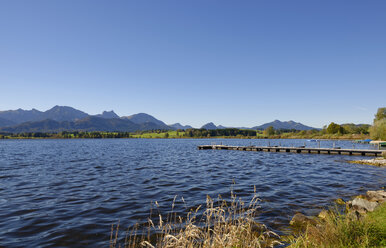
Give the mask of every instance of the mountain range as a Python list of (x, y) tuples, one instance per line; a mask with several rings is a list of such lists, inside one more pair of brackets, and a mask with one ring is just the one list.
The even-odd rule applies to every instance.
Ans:
[(263, 130), (271, 126), (275, 129), (279, 129), (278, 130), (283, 129), (292, 130), (290, 129), (299, 130), (310, 130), (315, 129), (317, 128), (310, 127), (298, 122), (295, 122), (291, 120), (289, 121), (284, 121), (284, 122), (277, 120), (275, 120), (275, 121), (258, 126), (252, 127), (252, 129), (259, 130)]
[(174, 123), (176, 124), (170, 124), (169, 126), (173, 128), (174, 129), (178, 130), (179, 129), (185, 129), (183, 130), (188, 129), (192, 129), (193, 127), (189, 125), (183, 125), (179, 123)]
[[(158, 129), (165, 130), (190, 129), (192, 126), (177, 123), (169, 125), (146, 113), (140, 113), (127, 116), (119, 116), (113, 111), (105, 111), (101, 114), (94, 115), (90, 115), (84, 112), (68, 106), (55, 106), (45, 112), (34, 109), (30, 110), (17, 109), (17, 110), (0, 111), (0, 131), (13, 133), (28, 132), (49, 132), (72, 131), (111, 131), (128, 132), (154, 130)], [(242, 128), (247, 129), (262, 130), (272, 125), (276, 129), (286, 129), (309, 130), (314, 128), (292, 121), (283, 122), (276, 120), (272, 122), (250, 128)], [(224, 129), (226, 127), (209, 122), (200, 128), (207, 129)]]
[[(280, 130), (307, 130), (318, 129), (308, 126), (304, 125), (304, 124), (292, 121), (292, 120), (283, 122), (278, 120), (275, 120), (275, 121), (267, 123), (264, 124), (259, 126), (255, 126), (251, 128), (245, 127), (236, 127), (239, 129), (263, 130), (271, 126), (275, 129)], [(201, 127), (201, 129), (213, 130), (216, 129), (221, 129), (228, 128), (221, 125), (217, 126), (212, 122), (209, 122)]]
[(148, 114), (144, 113), (140, 113), (129, 116), (125, 116), (121, 118), (129, 120), (137, 124), (141, 124), (148, 123), (148, 124), (152, 123), (156, 125), (157, 125), (158, 128), (155, 129), (165, 129), (163, 130), (174, 129), (167, 125), (163, 122)]

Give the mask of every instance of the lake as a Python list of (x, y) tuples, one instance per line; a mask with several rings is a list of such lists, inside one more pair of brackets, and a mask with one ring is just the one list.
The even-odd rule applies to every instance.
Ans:
[[(216, 198), (220, 193), (225, 199), (230, 197), (231, 189), (246, 201), (252, 197), (255, 186), (258, 196), (262, 199), (260, 214), (258, 220), (268, 225), (271, 229), (280, 233), (288, 224), (294, 213), (317, 214), (320, 208), (330, 206), (335, 198), (341, 198), (346, 200), (355, 195), (378, 189), (386, 184), (386, 172), (384, 168), (355, 164), (347, 164), (346, 160), (361, 158), (350, 156), (211, 150), (198, 150), (196, 146), (214, 143), (230, 145), (272, 145), (295, 146), (304, 145), (317, 147), (317, 143), (304, 140), (256, 140), (222, 139), (117, 139), (89, 140), (0, 140), (0, 247), (108, 247), (111, 224), (115, 224), (119, 221), (123, 229), (147, 221), (153, 202), (158, 201), (160, 213), (167, 213), (171, 208), (173, 198), (177, 196), (176, 211), (183, 213), (187, 207), (196, 207), (201, 204), (205, 205), (206, 195)], [(353, 146), (352, 141), (321, 141), (321, 147), (330, 147), (334, 145), (349, 148)], [(356, 148), (370, 148), (369, 144), (355, 144)], [(185, 199), (186, 205), (182, 203), (181, 197)]]

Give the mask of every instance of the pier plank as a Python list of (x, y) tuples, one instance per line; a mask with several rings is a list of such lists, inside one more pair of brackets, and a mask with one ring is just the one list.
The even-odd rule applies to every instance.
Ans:
[(237, 146), (215, 145), (202, 145), (198, 146), (198, 150), (229, 150), (250, 151), (254, 151), (275, 152), (298, 153), (323, 154), (340, 155), (344, 155), (367, 156), (382, 156), (382, 150), (357, 149), (351, 149), (329, 148), (316, 148), (294, 147), (271, 147), (267, 146), (263, 147), (251, 146)]

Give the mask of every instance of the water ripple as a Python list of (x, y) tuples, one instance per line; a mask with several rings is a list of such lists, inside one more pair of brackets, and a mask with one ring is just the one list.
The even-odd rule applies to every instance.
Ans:
[[(386, 184), (386, 174), (384, 169), (370, 166), (346, 164), (344, 156), (228, 151), (198, 151), (196, 145), (209, 144), (214, 140), (156, 140), (124, 139), (121, 140), (1, 140), (0, 145), (2, 154), (0, 161), (0, 247), (96, 247), (108, 245), (111, 224), (120, 222), (123, 227), (145, 222), (154, 206), (151, 202), (157, 201), (160, 207), (156, 213), (166, 214), (170, 212), (173, 199), (176, 195), (175, 211), (182, 213), (188, 208), (205, 205), (206, 194), (216, 198), (219, 194), (226, 200), (230, 200), (231, 190), (245, 201), (251, 199), (255, 186), (258, 196), (262, 199), (259, 220), (267, 224), (276, 231), (285, 225), (297, 210), (313, 215), (321, 207), (326, 206), (339, 197), (345, 199), (369, 189), (376, 189)], [(304, 140), (270, 140), (271, 144), (303, 145)], [(241, 140), (215, 140), (230, 145), (249, 145), (251, 141)], [(268, 145), (268, 140), (253, 140), (253, 145)], [(351, 147), (352, 143), (343, 141), (336, 145), (343, 147)], [(323, 141), (325, 146), (332, 146), (332, 141)]]

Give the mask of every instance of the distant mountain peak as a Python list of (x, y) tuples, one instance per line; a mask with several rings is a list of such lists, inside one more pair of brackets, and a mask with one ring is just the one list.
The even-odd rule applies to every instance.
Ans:
[(263, 125), (253, 127), (252, 129), (256, 129), (261, 130), (268, 128), (270, 126), (271, 126), (275, 129), (285, 129), (292, 130), (290, 129), (301, 130), (308, 130), (315, 129), (315, 128), (307, 126), (301, 123), (293, 121), (294, 120), (286, 121), (275, 120), (275, 121), (263, 124)]
[(176, 130), (181, 129), (185, 129), (183, 130), (188, 129), (194, 128), (192, 126), (188, 125), (183, 125), (179, 123), (177, 123), (168, 125), (170, 127)]
[(163, 122), (157, 119), (151, 115), (146, 113), (139, 113), (128, 116), (125, 116), (121, 118), (127, 119), (137, 124), (141, 124), (150, 123), (156, 124), (157, 128), (160, 129), (171, 129), (171, 127), (167, 125)]
[(97, 117), (103, 118), (107, 119), (120, 118), (113, 110), (112, 110), (110, 111), (103, 111), (102, 114), (99, 114), (95, 116)]
[(68, 106), (64, 106), (56, 105), (54, 106), (50, 109), (49, 110), (64, 109), (72, 109), (77, 110), (75, 108)]
[(72, 121), (84, 118), (90, 115), (84, 112), (68, 106), (63, 106), (55, 105), (54, 107), (44, 112), (44, 118), (47, 119), (51, 119), (57, 121)]
[(212, 122), (210, 122), (206, 124), (201, 127), (201, 129), (213, 130), (218, 128), (217, 127), (217, 126)]

